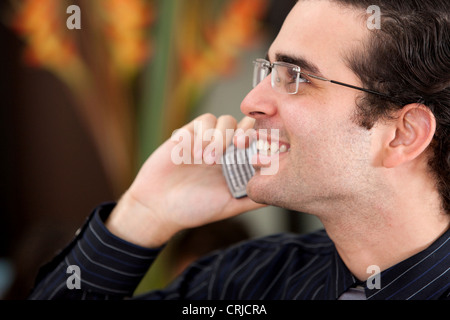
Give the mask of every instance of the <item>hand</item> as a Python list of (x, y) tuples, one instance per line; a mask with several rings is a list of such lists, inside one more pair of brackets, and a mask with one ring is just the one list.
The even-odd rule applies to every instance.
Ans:
[[(230, 116), (223, 116), (217, 119), (212, 114), (205, 114), (192, 121), (176, 133), (175, 137), (183, 138), (182, 145), (189, 147), (182, 150), (190, 153), (187, 158), (190, 164), (174, 164), (174, 155), (178, 158), (181, 140), (169, 139), (163, 144), (147, 159), (130, 188), (123, 196), (111, 214), (106, 224), (110, 231), (122, 238), (136, 244), (148, 247), (157, 247), (169, 240), (172, 236), (183, 229), (195, 227), (234, 216), (263, 206), (247, 198), (237, 199), (233, 198), (229, 191), (220, 165), (212, 163), (211, 159), (219, 159), (224, 150), (231, 142), (232, 136), (226, 133), (227, 129), (235, 130), (239, 128), (245, 131), (253, 127), (254, 120), (246, 116), (238, 125), (236, 120)], [(196, 126), (202, 128), (202, 133), (211, 132), (214, 137), (205, 141), (203, 135), (194, 136)], [(212, 146), (221, 146), (211, 157)]]

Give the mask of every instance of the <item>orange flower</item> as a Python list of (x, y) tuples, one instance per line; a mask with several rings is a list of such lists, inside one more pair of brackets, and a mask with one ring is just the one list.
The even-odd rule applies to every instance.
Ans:
[(148, 41), (146, 36), (147, 26), (154, 20), (154, 13), (150, 4), (143, 0), (101, 0), (101, 7), (103, 8), (104, 30), (109, 40), (110, 51), (112, 56), (113, 64), (122, 72), (127, 73), (131, 72), (141, 65), (150, 56), (150, 50)]
[(181, 54), (181, 64), (184, 71), (187, 75), (195, 81), (201, 83), (207, 82), (216, 76), (231, 73), (237, 56), (242, 48), (249, 47), (255, 38), (260, 27), (260, 20), (267, 10), (268, 0), (232, 0), (226, 8), (224, 13), (219, 19), (217, 23), (212, 23), (204, 26), (203, 34), (206, 35), (202, 46), (182, 46), (184, 50)]
[(26, 41), (28, 45), (25, 50), (25, 59), (29, 64), (43, 66), (53, 69), (66, 66), (74, 61), (77, 55), (75, 43), (71, 37), (65, 32), (66, 28), (65, 21), (65, 7), (61, 6), (61, 2), (57, 0), (24, 0), (21, 4), (17, 13), (13, 19), (12, 26)]

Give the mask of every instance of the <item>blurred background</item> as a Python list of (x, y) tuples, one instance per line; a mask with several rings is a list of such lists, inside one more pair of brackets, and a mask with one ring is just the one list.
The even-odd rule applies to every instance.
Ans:
[[(252, 60), (263, 57), (295, 0), (18, 0), (0, 1), (0, 80), (1, 179), (0, 234), (0, 299), (25, 299), (29, 293), (38, 269), (69, 241), (91, 211), (100, 203), (117, 200), (132, 181), (140, 166), (150, 153), (176, 129), (200, 114), (210, 112), (216, 115), (229, 114), (241, 119), (239, 104), (251, 88)], [(320, 222), (311, 216), (272, 207), (246, 213), (227, 221), (187, 231), (172, 241), (135, 293), (162, 286), (199, 255), (241, 240), (285, 231), (302, 233), (321, 228)], [(67, 10), (72, 5), (76, 5), (80, 11)]]

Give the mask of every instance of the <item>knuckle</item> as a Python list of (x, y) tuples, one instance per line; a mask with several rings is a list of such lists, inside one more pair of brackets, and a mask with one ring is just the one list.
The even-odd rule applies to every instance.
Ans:
[(199, 117), (203, 120), (209, 122), (215, 122), (217, 120), (215, 116), (211, 113), (206, 113)]
[(221, 115), (218, 119), (218, 123), (219, 121), (229, 124), (236, 125), (237, 123), (236, 119), (233, 116), (229, 115)]

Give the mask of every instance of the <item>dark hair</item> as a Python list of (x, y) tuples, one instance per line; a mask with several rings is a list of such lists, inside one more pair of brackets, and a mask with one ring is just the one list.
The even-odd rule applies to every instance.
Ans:
[[(436, 181), (436, 185), (442, 199), (442, 205), (445, 212), (450, 213), (450, 157), (449, 148), (450, 126), (450, 4), (446, 0), (332, 0), (336, 3), (366, 11), (369, 6), (376, 5), (381, 9), (380, 29), (373, 29), (370, 37), (361, 50), (354, 50), (348, 57), (348, 65), (362, 81), (363, 85), (367, 88), (381, 92), (395, 98), (395, 102), (389, 101), (380, 96), (364, 93), (358, 101), (355, 119), (362, 126), (369, 129), (380, 119), (389, 119), (393, 112), (400, 109), (406, 104), (418, 102), (426, 106), (433, 112), (437, 123), (436, 132), (430, 147), (432, 152), (429, 161), (429, 167)], [(370, 17), (369, 12), (363, 16)]]

